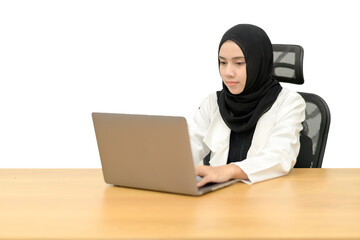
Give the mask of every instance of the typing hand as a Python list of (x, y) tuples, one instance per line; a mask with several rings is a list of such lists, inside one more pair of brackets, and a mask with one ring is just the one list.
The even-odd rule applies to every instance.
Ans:
[(243, 179), (247, 179), (247, 175), (237, 166), (233, 164), (228, 164), (228, 165), (213, 167), (212, 166), (198, 165), (195, 168), (196, 175), (202, 177), (202, 178), (197, 184), (198, 187), (204, 186), (206, 184), (210, 182), (218, 183), (223, 182), (225, 182), (231, 179), (239, 178)]

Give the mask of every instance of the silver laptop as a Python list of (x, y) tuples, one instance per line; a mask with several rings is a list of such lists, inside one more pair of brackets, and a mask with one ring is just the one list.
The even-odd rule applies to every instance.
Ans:
[(142, 115), (101, 113), (92, 113), (93, 120), (102, 166), (105, 183), (111, 184), (119, 186), (144, 189), (190, 195), (200, 195), (229, 185), (238, 181), (234, 180), (222, 183), (210, 184), (200, 188), (196, 186), (197, 180), (191, 150), (186, 119), (182, 117), (158, 116)]

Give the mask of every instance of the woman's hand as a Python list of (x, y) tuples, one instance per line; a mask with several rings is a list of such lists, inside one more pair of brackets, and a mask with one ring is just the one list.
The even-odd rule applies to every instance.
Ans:
[(198, 165), (195, 168), (196, 175), (202, 177), (202, 180), (197, 183), (197, 186), (200, 187), (210, 182), (214, 182), (216, 183), (223, 182), (227, 181), (231, 179), (248, 179), (248, 177), (244, 171), (239, 167), (233, 164), (228, 164), (228, 165), (213, 167), (212, 166)]

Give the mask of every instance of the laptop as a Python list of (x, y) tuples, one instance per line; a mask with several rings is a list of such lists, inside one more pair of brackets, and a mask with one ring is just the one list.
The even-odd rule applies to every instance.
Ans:
[(101, 161), (104, 179), (106, 183), (118, 186), (143, 189), (189, 195), (201, 195), (208, 192), (213, 191), (237, 182), (239, 180), (231, 180), (227, 182), (219, 183), (211, 183), (199, 188), (197, 186), (197, 180), (191, 150), (186, 119), (181, 117), (105, 113), (92, 113), (93, 122)]

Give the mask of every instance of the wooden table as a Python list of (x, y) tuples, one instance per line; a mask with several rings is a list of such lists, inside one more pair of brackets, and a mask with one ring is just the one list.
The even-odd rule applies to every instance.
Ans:
[(0, 174), (0, 239), (360, 239), (360, 169), (295, 169), (287, 176), (252, 185), (241, 183), (198, 197), (186, 196), (141, 190), (114, 187), (103, 182), (101, 169), (1, 169)]

